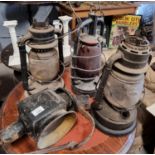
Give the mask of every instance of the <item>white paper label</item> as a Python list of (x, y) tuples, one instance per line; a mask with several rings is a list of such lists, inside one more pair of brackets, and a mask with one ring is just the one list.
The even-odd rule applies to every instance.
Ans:
[(36, 116), (42, 112), (43, 110), (44, 112), (44, 108), (41, 106), (38, 107), (31, 112), (34, 116)]

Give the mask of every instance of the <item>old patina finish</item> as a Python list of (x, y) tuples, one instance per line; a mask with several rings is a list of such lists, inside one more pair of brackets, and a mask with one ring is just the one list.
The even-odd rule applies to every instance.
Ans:
[(144, 74), (148, 67), (150, 60), (151, 50), (148, 42), (145, 38), (141, 38), (136, 36), (128, 36), (120, 45), (117, 51), (107, 62), (105, 66), (100, 80), (98, 83), (98, 87), (97, 92), (95, 98), (95, 102), (92, 106), (92, 113), (96, 120), (96, 124), (99, 129), (107, 133), (115, 135), (121, 135), (126, 134), (130, 132), (135, 128), (136, 124), (136, 119), (137, 113), (136, 106), (143, 97), (144, 85)]
[[(24, 88), (26, 90), (31, 94), (37, 93), (41, 90), (46, 89), (44, 88), (56, 89), (59, 87), (63, 87), (64, 83), (61, 77), (63, 73), (64, 69), (63, 60), (62, 47), (62, 43), (59, 38), (59, 42), (55, 37), (55, 33), (59, 36), (61, 32), (58, 31), (60, 30), (55, 30), (54, 27), (47, 22), (38, 22), (34, 19), (32, 26), (29, 27), (28, 32), (27, 34), (20, 39), (19, 44), (21, 63), (22, 76)], [(30, 48), (30, 52), (28, 54), (28, 64), (27, 66), (26, 63), (26, 52), (25, 45), (26, 45)], [(28, 72), (29, 70), (29, 74), (28, 76)], [(28, 69), (27, 68), (28, 65)]]
[(1, 137), (1, 142), (5, 144), (7, 144), (11, 143), (15, 141), (21, 137), (26, 134), (28, 134), (35, 138), (36, 141), (37, 139), (37, 147), (41, 149), (49, 146), (54, 144), (60, 140), (63, 136), (65, 136), (74, 125), (75, 124), (77, 119), (75, 111), (69, 109), (73, 106), (74, 102), (68, 93), (68, 92), (63, 89), (60, 88), (55, 91), (49, 90), (42, 91), (29, 97), (25, 99), (19, 104), (18, 105), (19, 117), (18, 121), (10, 125), (5, 129), (2, 130)]
[[(72, 72), (71, 79), (72, 77), (73, 88), (74, 92), (79, 93), (92, 95), (94, 94), (96, 85), (95, 84), (97, 81), (103, 67), (103, 63), (101, 60), (102, 44), (103, 38), (102, 38), (104, 31), (104, 20), (103, 16), (97, 15), (93, 13), (90, 13), (88, 19), (83, 22), (82, 23), (79, 27), (78, 31), (77, 32), (77, 37), (74, 45), (74, 52), (72, 56), (72, 67), (71, 65)], [(99, 32), (97, 34), (97, 27), (100, 26)]]

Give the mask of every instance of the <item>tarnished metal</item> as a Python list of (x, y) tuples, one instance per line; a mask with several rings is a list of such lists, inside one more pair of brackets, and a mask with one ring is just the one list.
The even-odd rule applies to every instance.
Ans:
[(98, 38), (96, 38), (92, 36), (84, 34), (86, 35), (80, 35), (80, 41), (77, 54), (77, 75), (80, 77), (86, 78), (98, 76), (101, 68), (101, 46), (97, 39)]
[(123, 56), (121, 60), (120, 61), (115, 63), (114, 66), (120, 70), (127, 73), (136, 74), (141, 74), (146, 72), (148, 68), (148, 61), (151, 53), (151, 49), (148, 40), (147, 40), (143, 38), (132, 36), (130, 36), (123, 41), (118, 48), (118, 53), (119, 51), (121, 52)]
[[(35, 89), (45, 89), (45, 85), (42, 84), (46, 84), (47, 88), (47, 83), (51, 84), (54, 80), (61, 76), (64, 70), (62, 57), (63, 57), (61, 49), (61, 43), (56, 39), (55, 38), (55, 32), (56, 34), (54, 27), (47, 22), (38, 22), (34, 19), (32, 26), (29, 27), (28, 32), (25, 36), (20, 39), (20, 43), (19, 45), (25, 44), (29, 47), (31, 48), (31, 49), (28, 55), (29, 65), (29, 72), (30, 74), (29, 79), (29, 83), (24, 80), (22, 81), (25, 85), (25, 87), (23, 88), (30, 87), (25, 90), (31, 91), (33, 89), (31, 85), (28, 86), (27, 87), (25, 83), (35, 85)], [(25, 67), (27, 66), (21, 66), (21, 68), (23, 68), (23, 74), (25, 73), (22, 78), (25, 79), (26, 73), (28, 71), (24, 71)], [(24, 56), (22, 54), (24, 52), (19, 52), (21, 53), (21, 61)], [(58, 83), (59, 87), (62, 84)], [(57, 83), (59, 82), (63, 83), (62, 82), (58, 80)], [(39, 92), (37, 91), (32, 91), (35, 92)]]
[(98, 79), (100, 74), (103, 67), (103, 63), (101, 59), (101, 45), (97, 38), (94, 36), (93, 36), (86, 34), (81, 34), (79, 40), (77, 52), (77, 55), (73, 55), (72, 58), (75, 63), (76, 61), (76, 64), (72, 63), (72, 68), (71, 66), (72, 71), (72, 75), (71, 77), (73, 81), (73, 88), (75, 92), (83, 93), (85, 94), (89, 94), (93, 95), (93, 93), (95, 89), (95, 83), (96, 83)]
[(136, 109), (132, 109), (128, 111), (128, 110), (123, 109), (119, 111), (119, 109), (117, 109), (109, 103), (105, 99), (101, 101), (102, 107), (102, 108), (98, 110), (92, 112), (93, 117), (95, 118), (95, 122), (97, 127), (98, 128), (102, 131), (108, 134), (114, 135), (117, 136), (124, 135), (129, 133), (135, 129), (136, 125), (137, 110)]
[(65, 67), (64, 64), (60, 62), (60, 68), (57, 76), (52, 80), (44, 82), (34, 78), (32, 75), (29, 75), (29, 94), (34, 94), (46, 89), (48, 89), (55, 90), (59, 88), (64, 88), (64, 80), (61, 78), (64, 72)]
[(147, 40), (145, 38), (141, 38), (136, 36), (128, 36), (120, 45), (117, 50), (116, 54), (109, 58), (103, 70), (103, 72), (98, 84), (97, 92), (95, 98), (95, 102), (92, 106), (92, 113), (96, 120), (96, 124), (101, 130), (110, 134), (118, 135), (122, 135), (127, 134), (132, 131), (135, 127), (136, 123), (136, 114), (137, 116), (136, 106), (140, 100), (143, 96), (144, 86), (144, 74), (149, 66), (151, 50)]
[[(102, 41), (101, 36), (103, 35), (104, 27), (104, 18), (93, 13), (90, 13), (88, 19), (83, 22), (80, 26), (78, 31), (77, 32), (77, 36), (74, 48), (74, 52), (72, 56), (72, 67), (71, 65), (72, 72), (71, 76), (72, 80), (72, 85), (74, 92), (79, 93), (93, 95), (95, 92), (95, 86), (96, 80), (99, 76), (103, 67), (103, 63), (101, 59), (102, 46)], [(99, 29), (100, 34), (97, 34), (96, 28), (100, 23), (100, 31)], [(87, 31), (84, 30), (88, 29), (87, 30)]]
[[(101, 46), (99, 42), (95, 37), (87, 35), (83, 35), (84, 39), (81, 37), (84, 40), (80, 40), (79, 46), (78, 48), (78, 52), (76, 56), (74, 54), (72, 57), (73, 61), (76, 61), (76, 65), (74, 65), (70, 68), (72, 68), (72, 76), (71, 76), (73, 84), (73, 90), (77, 93), (88, 94), (93, 95), (95, 90), (96, 85), (95, 85), (99, 78), (99, 76), (103, 67), (103, 63), (101, 60)], [(87, 43), (87, 37), (91, 39), (90, 40), (89, 39)]]
[(77, 119), (75, 111), (74, 111), (69, 108), (73, 107), (74, 102), (67, 91), (63, 89), (60, 88), (55, 91), (49, 90), (42, 91), (31, 96), (25, 99), (19, 104), (18, 105), (19, 117), (19, 121), (15, 123), (12, 124), (2, 131), (1, 135), (1, 139), (2, 143), (6, 143), (5, 144), (14, 142), (16, 140), (21, 137), (25, 134), (29, 134), (33, 136), (37, 141), (37, 144), (38, 148), (44, 148), (54, 144), (62, 138), (73, 127), (76, 122)]
[(56, 40), (54, 41), (51, 40), (54, 39), (54, 29), (52, 26), (45, 22), (46, 23), (37, 24), (39, 23), (34, 22), (32, 26), (29, 28), (29, 32), (32, 36), (32, 39), (26, 42), (26, 43), (30, 48), (31, 46), (31, 50), (29, 54), (29, 70), (33, 77), (41, 81), (49, 81), (55, 78), (57, 75), (59, 71), (59, 56), (58, 52), (56, 48), (58, 46), (58, 42)]
[(123, 108), (127, 109), (135, 105), (139, 100), (142, 96), (143, 89), (144, 85), (144, 75), (133, 76), (123, 75), (115, 71), (112, 71), (108, 78), (107, 84), (105, 85), (104, 92), (103, 92), (105, 96), (110, 103), (118, 108)]
[(2, 130), (0, 134), (0, 137), (2, 144), (5, 143), (11, 143), (15, 141), (21, 137), (25, 134), (24, 131), (24, 125), (19, 121), (14, 123), (13, 123), (5, 129)]
[(34, 78), (43, 82), (49, 81), (52, 80), (58, 75), (59, 71), (59, 59), (58, 52), (55, 48), (51, 48), (53, 49), (50, 49), (45, 52), (35, 52), (34, 49), (31, 50), (29, 54), (29, 69), (31, 73)]

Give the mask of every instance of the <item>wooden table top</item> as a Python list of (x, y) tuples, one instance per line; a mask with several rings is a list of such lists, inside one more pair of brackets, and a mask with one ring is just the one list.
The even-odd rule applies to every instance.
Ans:
[[(127, 153), (133, 142), (134, 141), (135, 131), (129, 134), (129, 135), (117, 137), (108, 135), (99, 131), (98, 129), (95, 129), (95, 131), (92, 138), (90, 139), (88, 143), (82, 146), (81, 148), (72, 150), (64, 150), (56, 152), (51, 152), (54, 153), (70, 153), (68, 154), (77, 153), (92, 153), (90, 154), (96, 153), (94, 154), (101, 153), (112, 153), (110, 154), (117, 153)], [(22, 86), (22, 83), (19, 83), (12, 91), (7, 98), (1, 110), (0, 119), (0, 127), (1, 129), (6, 127), (10, 124), (18, 119), (18, 114), (17, 105), (24, 96), (24, 90)], [(56, 146), (60, 145), (72, 140), (79, 142), (83, 139), (83, 137), (88, 135), (91, 128), (90, 124), (79, 112), (78, 114), (78, 121), (77, 123), (71, 131), (61, 140), (56, 144)], [(32, 151), (36, 150), (36, 143), (32, 137), (28, 136), (24, 136), (15, 142), (9, 145), (3, 145), (3, 147), (7, 153), (28, 153)], [(66, 88), (68, 90), (71, 92), (71, 87), (70, 70), (66, 69), (63, 77), (65, 82)]]
[[(93, 10), (95, 11), (96, 9), (107, 10), (122, 9), (134, 8), (138, 8), (136, 7), (138, 6), (132, 3), (126, 2), (104, 2), (106, 1), (102, 2), (102, 1), (99, 3), (95, 3), (94, 7), (93, 5), (92, 7), (92, 11)], [(81, 7), (75, 7), (73, 6), (75, 12), (90, 11), (91, 8), (91, 4), (90, 6), (89, 2), (84, 2), (86, 3), (83, 3), (79, 6)], [(60, 3), (59, 4), (60, 8), (63, 8), (71, 12), (72, 12), (72, 10), (69, 4), (68, 6), (67, 3), (62, 2)]]

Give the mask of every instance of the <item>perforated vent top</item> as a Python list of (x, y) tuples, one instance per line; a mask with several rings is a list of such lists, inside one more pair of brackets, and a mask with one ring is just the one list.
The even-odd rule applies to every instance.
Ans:
[(122, 42), (120, 46), (120, 47), (127, 52), (129, 52), (135, 54), (142, 55), (146, 55), (150, 54), (151, 50), (149, 42), (147, 39), (142, 37), (143, 38), (141, 38), (137, 36), (129, 36), (123, 41)]

